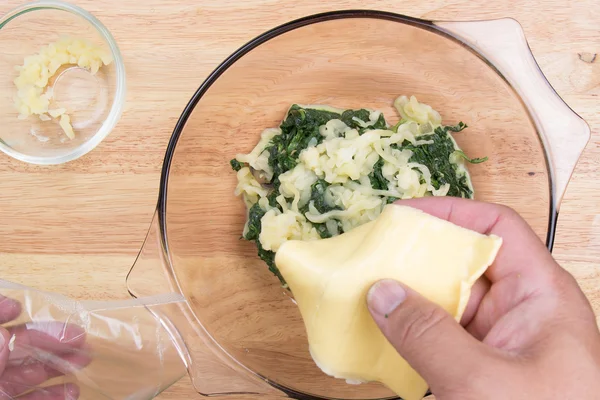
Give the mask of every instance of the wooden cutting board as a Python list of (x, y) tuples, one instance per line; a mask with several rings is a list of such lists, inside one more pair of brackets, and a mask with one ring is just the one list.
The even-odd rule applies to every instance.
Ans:
[[(111, 135), (92, 152), (79, 160), (62, 166), (34, 167), (0, 155), (0, 207), (3, 217), (0, 223), (0, 276), (5, 279), (83, 299), (126, 299), (125, 277), (143, 241), (155, 208), (162, 159), (173, 127), (183, 108), (200, 83), (225, 57), (247, 41), (274, 26), (305, 15), (338, 9), (373, 8), (429, 19), (468, 20), (513, 17), (522, 24), (537, 61), (553, 86), (566, 102), (588, 122), (592, 130), (592, 138), (575, 172), (562, 206), (554, 253), (559, 262), (575, 275), (600, 315), (600, 135), (600, 55), (600, 33), (600, 10), (595, 0), (522, 2), (517, 0), (494, 2), (479, 0), (425, 1), (411, 0), (332, 0), (328, 1), (256, 0), (237, 1), (229, 0), (146, 0), (144, 4), (128, 0), (73, 0), (76, 4), (95, 14), (114, 35), (124, 56), (128, 75), (127, 103), (122, 119)], [(187, 377), (162, 394), (162, 399), (187, 399), (197, 396)], [(20, 0), (3, 0), (0, 4), (0, 15), (20, 4)]]

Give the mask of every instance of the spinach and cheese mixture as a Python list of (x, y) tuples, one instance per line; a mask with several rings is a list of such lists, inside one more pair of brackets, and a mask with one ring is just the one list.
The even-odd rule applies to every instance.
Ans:
[(440, 113), (413, 97), (400, 96), (394, 103), (401, 120), (393, 125), (388, 124), (381, 112), (366, 109), (354, 110), (341, 110), (326, 106), (291, 106), (279, 128), (270, 128), (262, 132), (260, 141), (250, 153), (237, 155), (229, 164), (237, 173), (238, 183), (234, 194), (243, 196), (249, 214), (243, 232), (243, 239), (256, 242), (259, 257), (267, 263), (271, 271), (286, 285), (274, 262), (274, 254), (286, 240), (316, 240), (338, 235), (377, 218), (384, 206), (396, 200), (428, 196), (449, 196), (473, 198), (473, 188), (464, 162), (481, 163), (487, 158), (471, 159), (460, 150), (451, 135), (466, 128), (462, 122), (455, 126), (443, 126)]

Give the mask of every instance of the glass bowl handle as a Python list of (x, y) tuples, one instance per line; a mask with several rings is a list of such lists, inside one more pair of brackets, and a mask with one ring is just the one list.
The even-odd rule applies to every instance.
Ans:
[[(184, 362), (195, 389), (201, 394), (207, 396), (234, 395), (260, 395), (269, 394), (273, 398), (286, 397), (284, 393), (248, 370), (227, 354), (196, 319), (191, 310), (188, 302), (174, 304), (162, 313), (161, 318)], [(158, 212), (156, 212), (141, 250), (127, 277), (127, 287), (130, 294), (135, 297), (152, 296), (167, 293), (179, 293), (183, 294), (172, 271), (171, 265), (161, 239)]]
[(540, 134), (547, 156), (552, 185), (552, 197), (557, 212), (577, 162), (590, 138), (590, 129), (586, 122), (573, 111), (555, 91), (540, 69), (530, 49), (521, 26), (515, 19), (506, 18), (496, 20), (465, 22), (434, 22), (440, 29), (474, 50), (495, 67), (521, 96)]

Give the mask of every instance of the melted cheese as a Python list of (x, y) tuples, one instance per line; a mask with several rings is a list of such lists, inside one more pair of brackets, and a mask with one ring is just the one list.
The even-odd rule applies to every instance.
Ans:
[(311, 354), (318, 366), (329, 375), (351, 381), (377, 381), (383, 383), (406, 400), (417, 400), (424, 396), (428, 385), (393, 348), (375, 324), (366, 306), (366, 293), (375, 282), (382, 279), (395, 279), (404, 283), (441, 306), (459, 321), (464, 311), (473, 284), (493, 261), (501, 245), (501, 239), (495, 236), (486, 236), (457, 226), (414, 209), (388, 204), (379, 218), (340, 236), (312, 243), (289, 241), (282, 244), (276, 255), (276, 264), (292, 291), (305, 323)]

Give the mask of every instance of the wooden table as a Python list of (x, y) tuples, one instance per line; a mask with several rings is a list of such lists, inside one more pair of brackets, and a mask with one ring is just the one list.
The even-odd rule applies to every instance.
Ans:
[[(75, 0), (74, 2), (96, 15), (114, 35), (125, 58), (128, 76), (127, 104), (122, 119), (112, 134), (92, 152), (80, 159), (62, 166), (45, 167), (31, 166), (0, 155), (0, 207), (2, 214), (0, 225), (0, 276), (5, 279), (83, 299), (126, 299), (125, 277), (140, 248), (155, 208), (162, 159), (173, 127), (183, 108), (200, 83), (225, 57), (247, 41), (273, 26), (301, 16), (329, 10), (368, 7), (431, 19), (468, 20), (511, 16), (521, 22), (539, 64), (556, 90), (591, 126), (592, 138), (575, 172), (562, 206), (554, 254), (561, 264), (575, 275), (600, 316), (600, 128), (600, 55), (592, 63), (588, 54), (600, 53), (600, 10), (595, 0), (526, 2), (515, 0), (492, 2), (485, 0), (372, 0), (366, 3), (358, 0), (303, 1), (281, 0), (147, 0), (143, 4), (129, 0)], [(162, 394), (161, 398), (184, 399), (196, 396), (187, 377)], [(3, 0), (0, 4), (0, 15), (19, 4), (22, 0)]]

